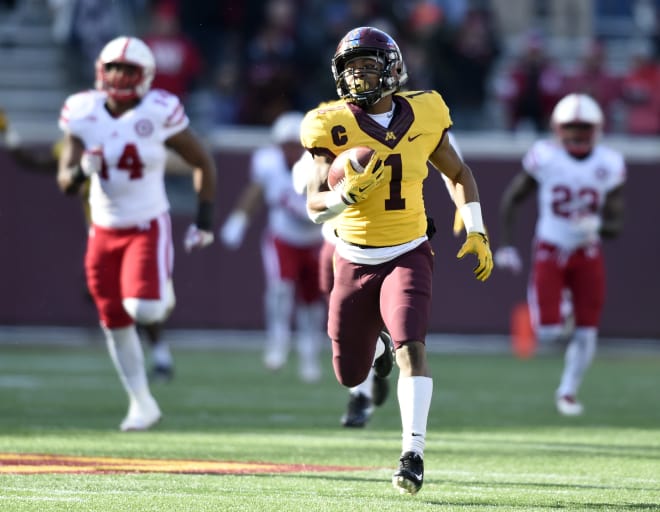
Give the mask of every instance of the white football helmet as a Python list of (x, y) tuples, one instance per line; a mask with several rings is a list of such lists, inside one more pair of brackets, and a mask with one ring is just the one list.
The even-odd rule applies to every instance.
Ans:
[[(102, 50), (96, 62), (96, 78), (95, 85), (96, 89), (107, 91), (108, 95), (117, 101), (125, 101), (143, 97), (149, 90), (155, 74), (155, 58), (149, 47), (140, 39), (134, 37), (120, 36), (108, 42)], [(110, 78), (105, 66), (112, 63), (121, 63), (133, 65), (139, 69), (139, 73), (134, 77), (128, 77)]]
[(604, 117), (601, 108), (593, 98), (585, 94), (572, 93), (562, 98), (554, 107), (551, 118), (552, 127), (557, 137), (568, 152), (572, 155), (578, 157), (584, 157), (591, 152), (601, 133), (604, 121)]
[(294, 111), (289, 111), (279, 115), (273, 124), (271, 131), (272, 140), (277, 144), (282, 144), (288, 142), (300, 142), (300, 129), (304, 116), (302, 113)]

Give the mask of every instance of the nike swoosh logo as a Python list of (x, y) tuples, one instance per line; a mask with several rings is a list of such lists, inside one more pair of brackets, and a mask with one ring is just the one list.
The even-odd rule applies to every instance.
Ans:
[(423, 474), (420, 474), (412, 473), (418, 480), (422, 481), (423, 479)]
[(423, 134), (420, 133), (413, 136), (408, 136), (408, 141), (411, 142)]

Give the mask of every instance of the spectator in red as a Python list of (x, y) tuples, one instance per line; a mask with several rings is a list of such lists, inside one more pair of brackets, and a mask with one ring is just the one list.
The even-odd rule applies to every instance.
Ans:
[(563, 95), (563, 74), (546, 53), (542, 39), (537, 33), (531, 33), (527, 38), (522, 55), (497, 86), (497, 93), (505, 108), (507, 128), (514, 131), (520, 127), (521, 121), (526, 120), (531, 122), (536, 132), (540, 133), (545, 131), (549, 125), (550, 116), (554, 106)]
[(602, 42), (594, 41), (589, 45), (577, 70), (566, 77), (565, 88), (565, 93), (584, 93), (594, 98), (601, 107), (605, 115), (604, 130), (613, 130), (613, 110), (616, 104), (621, 100), (622, 87), (622, 77), (616, 74), (608, 68), (606, 49)]
[(631, 70), (623, 77), (622, 94), (626, 107), (626, 131), (633, 135), (653, 135), (660, 134), (660, 65), (652, 53), (650, 45), (642, 44), (634, 50)]
[(195, 83), (201, 76), (203, 69), (203, 63), (198, 49), (192, 41), (182, 33), (178, 20), (177, 6), (172, 2), (166, 2), (160, 4), (155, 10), (152, 22), (152, 30), (143, 39), (153, 52), (156, 63), (156, 73), (153, 81), (152, 88), (163, 89), (185, 100)]

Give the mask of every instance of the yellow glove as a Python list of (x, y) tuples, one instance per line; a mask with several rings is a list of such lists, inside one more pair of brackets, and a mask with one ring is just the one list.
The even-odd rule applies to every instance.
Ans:
[(53, 157), (55, 160), (59, 160), (59, 158), (62, 152), (64, 145), (64, 138), (59, 138), (53, 145), (51, 149), (51, 153)]
[(373, 189), (377, 186), (384, 174), (384, 169), (381, 161), (374, 152), (374, 154), (364, 170), (364, 172), (359, 173), (354, 170), (348, 158), (344, 167), (345, 176), (341, 188), (341, 193), (344, 198), (350, 205), (364, 200)]
[(1, 108), (0, 111), (0, 132), (4, 133), (5, 132), (7, 131), (9, 123), (8, 119), (5, 113)]
[(453, 226), (453, 232), (454, 236), (458, 237), (460, 235), (464, 228), (464, 223), (461, 215), (459, 209), (455, 209), (455, 214)]
[(461, 259), (468, 254), (474, 254), (478, 260), (478, 265), (474, 269), (474, 273), (477, 279), (481, 281), (486, 281), (489, 277), (493, 268), (493, 259), (487, 236), (478, 232), (472, 232), (467, 234), (466, 240), (457, 254), (457, 258)]

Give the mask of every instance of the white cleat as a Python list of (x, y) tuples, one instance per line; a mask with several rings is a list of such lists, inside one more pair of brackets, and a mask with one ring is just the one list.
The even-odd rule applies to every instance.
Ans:
[(263, 361), (264, 365), (268, 370), (273, 371), (278, 371), (286, 364), (287, 360), (287, 355), (286, 351), (274, 349), (268, 349), (264, 355)]
[(306, 383), (314, 383), (318, 382), (321, 378), (322, 373), (320, 367), (318, 363), (314, 361), (315, 362), (308, 362), (300, 365), (299, 371), (299, 375), (301, 380)]
[(556, 406), (559, 413), (564, 416), (578, 416), (583, 414), (584, 410), (583, 405), (575, 399), (575, 397), (571, 395), (563, 395), (556, 398)]
[(153, 398), (149, 402), (141, 404), (137, 404), (137, 402), (132, 402), (129, 408), (129, 412), (120, 425), (121, 432), (134, 431), (145, 431), (158, 423), (162, 416), (159, 406)]

